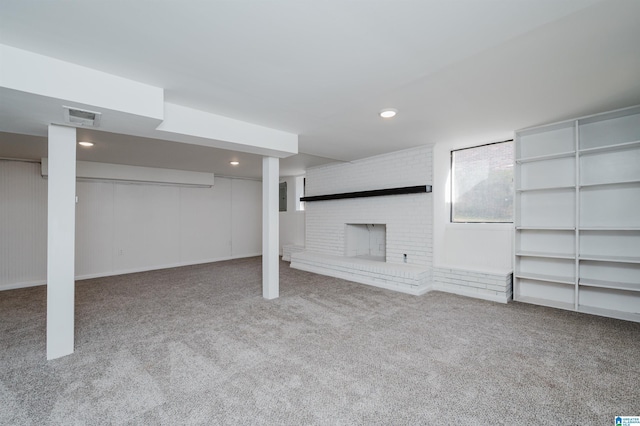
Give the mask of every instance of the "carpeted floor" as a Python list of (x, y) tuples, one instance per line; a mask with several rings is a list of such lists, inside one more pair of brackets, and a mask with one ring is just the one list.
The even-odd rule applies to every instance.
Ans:
[(76, 284), (76, 350), (73, 355), (47, 362), (45, 358), (45, 287), (0, 292), (0, 425), (89, 424), (225, 424), (290, 425), (316, 424), (473, 425), (613, 425), (615, 415), (640, 415), (640, 324), (516, 303), (504, 305), (435, 292), (416, 297), (290, 269), (287, 263), (281, 263), (281, 298), (269, 302), (261, 297), (261, 258), (254, 258), (82, 281)]

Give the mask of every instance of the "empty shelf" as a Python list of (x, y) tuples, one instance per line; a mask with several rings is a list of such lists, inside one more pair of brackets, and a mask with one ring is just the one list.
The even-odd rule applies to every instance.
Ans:
[(529, 279), (541, 281), (551, 282), (572, 285), (576, 284), (574, 278), (563, 276), (559, 276), (543, 274), (531, 273), (519, 272), (515, 274), (517, 278), (525, 279)]

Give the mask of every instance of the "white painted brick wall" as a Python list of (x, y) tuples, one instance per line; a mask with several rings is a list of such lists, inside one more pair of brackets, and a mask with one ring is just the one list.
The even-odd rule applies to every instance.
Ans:
[(306, 175), (305, 195), (310, 196), (338, 193), (421, 185), (432, 184), (432, 147), (424, 146), (346, 163), (324, 165), (308, 169)]
[(511, 272), (493, 273), (479, 271), (463, 270), (453, 268), (441, 267), (437, 267), (433, 269), (433, 276), (434, 288), (438, 290), (505, 303), (509, 301), (512, 297), (512, 276)]
[[(407, 263), (430, 267), (432, 263), (432, 223), (432, 194), (416, 194), (311, 202), (306, 203), (306, 250), (332, 255), (343, 256), (345, 241), (345, 223), (358, 223), (386, 224), (386, 254), (388, 263), (404, 263), (403, 255), (407, 253)], [(306, 175), (306, 195), (308, 196), (432, 184), (432, 147), (425, 146), (347, 163), (329, 165), (308, 169)]]
[(301, 252), (305, 250), (305, 246), (291, 245), (284, 245), (283, 248), (282, 260), (290, 262), (291, 260), (291, 255), (294, 253)]
[(410, 265), (385, 263), (350, 257), (328, 255), (305, 251), (291, 253), (291, 267), (299, 269), (345, 279), (365, 284), (415, 295), (422, 295), (431, 289), (431, 270), (428, 268)]

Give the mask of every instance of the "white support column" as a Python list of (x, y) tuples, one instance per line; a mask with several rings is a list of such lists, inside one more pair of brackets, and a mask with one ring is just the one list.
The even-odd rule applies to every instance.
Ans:
[(47, 360), (53, 359), (74, 353), (74, 310), (75, 288), (74, 276), (75, 252), (75, 211), (76, 181), (76, 128), (50, 125), (48, 131), (48, 240), (47, 265)]
[(262, 176), (263, 188), (263, 197), (262, 258), (263, 282), (263, 297), (267, 299), (273, 299), (279, 297), (279, 188), (279, 159), (271, 157), (263, 157), (263, 172)]

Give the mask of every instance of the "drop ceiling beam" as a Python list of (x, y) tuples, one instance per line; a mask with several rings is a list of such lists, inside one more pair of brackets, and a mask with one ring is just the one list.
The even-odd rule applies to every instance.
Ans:
[(116, 133), (132, 135), (243, 152), (278, 158), (285, 158), (298, 153), (298, 135), (164, 101), (164, 89), (20, 49), (0, 44), (0, 58), (3, 65), (0, 71), (0, 93), (7, 101), (0, 109), (0, 113), (9, 118), (9, 127), (4, 131), (44, 136), (46, 127), (51, 123), (66, 125), (63, 119), (63, 106), (94, 111), (102, 114), (101, 125), (94, 129)]
[[(103, 72), (23, 50), (0, 44), (0, 57), (3, 65), (0, 74), (0, 87), (46, 97), (59, 99), (73, 104), (68, 106), (74, 107), (76, 103), (161, 120), (164, 114), (164, 89), (137, 82)], [(62, 119), (61, 115), (50, 122), (55, 122)]]
[(165, 102), (165, 114), (163, 122), (158, 126), (157, 130), (164, 134), (163, 139), (186, 141), (193, 144), (240, 151), (271, 157), (284, 158), (298, 153), (298, 135), (217, 115), (187, 107)]

